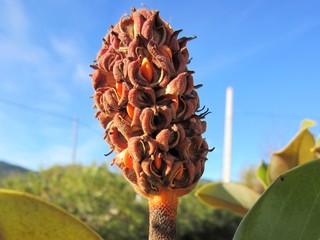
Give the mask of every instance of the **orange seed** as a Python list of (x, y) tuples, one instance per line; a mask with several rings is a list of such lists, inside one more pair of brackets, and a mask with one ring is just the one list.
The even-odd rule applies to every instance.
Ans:
[(130, 169), (133, 169), (133, 160), (130, 154), (129, 153), (128, 149), (124, 149), (126, 150), (122, 150), (124, 151), (123, 160), (125, 166)]
[(116, 86), (116, 91), (120, 99), (122, 95), (122, 91), (123, 87), (122, 83), (119, 82), (119, 84), (117, 81)]
[(134, 114), (134, 106), (133, 106), (129, 103), (128, 102), (126, 109), (129, 117), (132, 119)]
[(144, 57), (141, 64), (140, 69), (143, 76), (148, 82), (151, 82), (153, 77), (152, 62), (151, 64), (149, 60), (147, 59), (149, 58)]

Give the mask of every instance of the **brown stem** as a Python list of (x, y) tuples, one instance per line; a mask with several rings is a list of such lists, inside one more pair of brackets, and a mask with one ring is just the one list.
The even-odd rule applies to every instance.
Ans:
[(176, 218), (178, 203), (178, 198), (175, 193), (169, 190), (163, 190), (159, 195), (149, 198), (149, 240), (176, 240)]

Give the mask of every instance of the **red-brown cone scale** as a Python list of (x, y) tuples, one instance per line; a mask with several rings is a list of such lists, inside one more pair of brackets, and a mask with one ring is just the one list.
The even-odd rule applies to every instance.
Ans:
[(206, 141), (201, 137), (206, 129), (206, 123), (203, 119), (209, 111), (199, 113), (199, 98), (195, 89), (199, 87), (194, 85), (193, 74), (187, 67), (190, 57), (186, 46), (188, 41), (195, 37), (179, 37), (180, 30), (174, 31), (169, 24), (160, 18), (158, 11), (150, 11), (146, 9), (137, 10), (133, 8), (130, 15), (124, 15), (116, 25), (111, 27), (103, 40), (102, 47), (98, 53), (93, 67), (92, 80), (94, 91), (94, 107), (97, 108), (96, 117), (105, 131), (105, 139), (116, 154), (114, 162), (121, 170), (123, 174), (138, 193), (149, 199), (150, 216), (149, 240), (175, 239), (175, 223), (177, 206), (179, 197), (188, 193), (195, 187), (204, 170), (204, 166), (209, 149)]

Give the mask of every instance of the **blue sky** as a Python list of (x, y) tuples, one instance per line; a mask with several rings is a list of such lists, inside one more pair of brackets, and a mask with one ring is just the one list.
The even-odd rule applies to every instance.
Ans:
[[(189, 51), (193, 59), (188, 68), (195, 71), (194, 78), (196, 83), (203, 83), (204, 87), (199, 90), (202, 105), (209, 107), (212, 113), (207, 117), (208, 127), (205, 135), (211, 147), (216, 147), (215, 151), (209, 154), (204, 177), (214, 180), (219, 180), (221, 176), (223, 149), (225, 94), (226, 88), (230, 85), (234, 90), (234, 106), (232, 156), (232, 179), (238, 180), (241, 169), (258, 164), (263, 159), (268, 160), (271, 152), (282, 148), (297, 132), (302, 119), (309, 118), (320, 123), (319, 106), (320, 80), (320, 2), (316, 0), (297, 1), (293, 0), (203, 1), (173, 0), (153, 1), (105, 0), (79, 1), (49, 0), (45, 1), (27, 0), (0, 0), (0, 159), (32, 169), (45, 168), (54, 164), (69, 164), (72, 160), (72, 150), (74, 118), (79, 118), (76, 161), (84, 164), (108, 162), (110, 158), (102, 156), (110, 150), (102, 139), (103, 131), (93, 117), (95, 111), (91, 108), (93, 103), (89, 96), (93, 94), (91, 80), (87, 75), (92, 71), (89, 67), (101, 45), (101, 40), (111, 24), (115, 24), (123, 14), (129, 13), (132, 6), (159, 10), (163, 19), (170, 22), (174, 29), (184, 29), (182, 35), (189, 36), (196, 35), (198, 38), (188, 43)], [(320, 128), (317, 126), (310, 129), (317, 137), (320, 132)]]

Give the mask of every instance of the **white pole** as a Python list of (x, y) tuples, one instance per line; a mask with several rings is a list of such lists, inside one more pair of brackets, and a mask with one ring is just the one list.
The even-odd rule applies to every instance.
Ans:
[(233, 93), (233, 89), (229, 86), (226, 91), (226, 99), (225, 120), (225, 124), (224, 143), (223, 162), (223, 166), (222, 181), (225, 182), (230, 182), (231, 178), (231, 156), (232, 136), (232, 123)]

